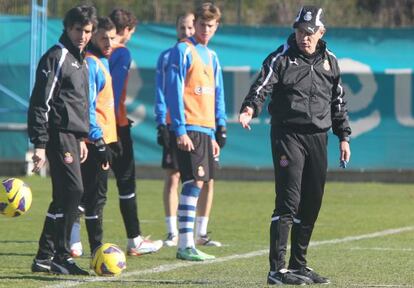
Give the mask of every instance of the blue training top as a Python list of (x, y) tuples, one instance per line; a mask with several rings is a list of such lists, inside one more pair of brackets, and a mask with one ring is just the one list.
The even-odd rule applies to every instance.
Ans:
[[(180, 136), (187, 133), (186, 131), (197, 131), (208, 134), (214, 139), (214, 130), (206, 127), (191, 125), (187, 125), (185, 119), (183, 97), (185, 81), (188, 69), (190, 68), (193, 61), (189, 46), (185, 43), (179, 41), (170, 51), (169, 60), (167, 65), (166, 86), (168, 89), (164, 90), (166, 102), (171, 115), (171, 125), (177, 136)], [(226, 126), (226, 121), (224, 95), (222, 70), (216, 53), (208, 48), (208, 47), (197, 42), (193, 36), (187, 39), (189, 39), (193, 44), (197, 52), (201, 58), (204, 64), (208, 65), (212, 61), (215, 85), (215, 112), (216, 126)]]

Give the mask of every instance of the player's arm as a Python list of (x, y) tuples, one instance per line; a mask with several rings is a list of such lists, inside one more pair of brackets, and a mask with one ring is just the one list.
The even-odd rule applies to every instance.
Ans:
[(128, 75), (129, 70), (131, 65), (132, 59), (130, 52), (127, 48), (123, 47), (115, 49), (111, 56), (109, 60), (110, 73), (112, 78), (112, 83), (114, 95), (115, 112), (117, 116), (119, 112), (120, 103), (123, 91), (126, 87)]
[(226, 121), (227, 119), (225, 111), (225, 103), (223, 82), (223, 78), (222, 71), (217, 55), (213, 53), (214, 64), (215, 86), (215, 110), (216, 124), (215, 139), (220, 148), (224, 147), (226, 143), (227, 137)]
[(105, 79), (99, 66), (93, 58), (87, 56), (86, 60), (88, 64), (89, 70), (89, 129), (89, 135), (88, 137), (90, 141), (94, 142), (103, 137), (103, 132), (97, 122), (96, 108), (97, 102), (98, 93), (103, 89), (105, 83)]
[(30, 142), (33, 143), (35, 148), (45, 148), (46, 144), (49, 140), (48, 129), (49, 128), (48, 123), (50, 109), (50, 105), (52, 105), (53, 97), (59, 93), (59, 90), (61, 78), (58, 71), (59, 67), (59, 59), (60, 55), (53, 56), (51, 55), (46, 55), (41, 58), (37, 68), (35, 84), (31, 96), (28, 111), (27, 123), (28, 125), (28, 131)]
[(167, 105), (169, 109), (171, 118), (171, 124), (177, 137), (178, 148), (186, 151), (190, 151), (194, 149), (194, 146), (190, 138), (188, 137), (185, 125), (186, 125), (185, 116), (185, 110), (183, 98), (185, 79), (189, 65), (191, 65), (191, 53), (185, 53), (187, 46), (185, 43), (178, 43), (171, 51), (167, 72), (167, 84), (166, 95)]
[(103, 169), (105, 170), (109, 169), (111, 162), (112, 155), (108, 146), (105, 142), (103, 138), (103, 132), (97, 121), (96, 111), (97, 99), (99, 93), (104, 87), (106, 82), (104, 73), (94, 59), (87, 57), (88, 64), (89, 70), (89, 119), (90, 123), (89, 140), (93, 142), (97, 148), (99, 161)]
[(168, 62), (169, 50), (168, 50), (161, 53), (157, 62), (156, 71), (156, 76), (155, 80), (156, 84), (156, 90), (154, 110), (155, 117), (157, 124), (157, 143), (162, 146), (168, 149), (170, 145), (170, 136), (169, 131), (166, 125), (167, 106), (165, 101), (166, 81), (166, 73)]
[(168, 61), (168, 57), (169, 53), (163, 52), (159, 57), (157, 62), (155, 84), (156, 82), (156, 90), (154, 110), (156, 121), (158, 125), (166, 125), (167, 104), (165, 99), (166, 83), (166, 77)]

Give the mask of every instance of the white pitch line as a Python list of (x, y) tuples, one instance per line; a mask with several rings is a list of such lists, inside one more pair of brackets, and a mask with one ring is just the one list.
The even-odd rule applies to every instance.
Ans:
[(384, 287), (388, 288), (392, 287), (393, 288), (408, 287), (412, 287), (414, 286), (408, 285), (395, 285), (391, 284), (387, 285), (383, 284), (371, 284), (373, 285), (367, 284), (350, 284), (351, 286), (358, 287), (368, 288), (369, 287)]
[[(218, 259), (201, 262), (182, 262), (171, 264), (165, 264), (152, 268), (128, 272), (121, 274), (118, 279), (148, 274), (168, 272), (176, 269), (198, 265), (206, 265), (225, 262), (237, 259), (245, 259), (264, 255), (268, 253), (268, 249), (264, 249), (243, 254), (234, 254), (229, 256), (217, 258)], [(310, 242), (310, 246), (317, 246), (342, 243), (367, 239), (402, 233), (414, 230), (414, 226), (410, 226), (394, 229), (389, 229), (372, 233), (335, 239)], [(113, 278), (95, 277), (90, 278), (86, 278), (83, 280), (69, 280), (54, 285), (46, 286), (44, 288), (59, 288), (74, 287), (85, 283), (113, 281)]]
[(388, 251), (405, 252), (410, 252), (414, 251), (414, 248), (398, 248), (380, 247), (351, 247), (353, 248), (349, 248), (349, 250), (364, 250), (381, 251)]

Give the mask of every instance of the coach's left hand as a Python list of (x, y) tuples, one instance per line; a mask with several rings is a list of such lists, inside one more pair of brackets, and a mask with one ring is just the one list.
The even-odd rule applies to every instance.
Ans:
[(44, 165), (46, 161), (46, 157), (45, 150), (44, 148), (35, 148), (34, 151), (34, 155), (33, 153), (32, 159), (34, 166), (34, 167), (32, 170), (32, 172), (39, 172), (40, 170)]
[(339, 146), (340, 152), (340, 161), (346, 161), (348, 163), (350, 159), (351, 154), (350, 147), (349, 143), (346, 141), (341, 141)]

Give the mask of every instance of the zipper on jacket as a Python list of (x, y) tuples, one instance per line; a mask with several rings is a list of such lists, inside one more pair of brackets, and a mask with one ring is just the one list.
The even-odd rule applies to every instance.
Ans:
[(312, 103), (313, 93), (313, 77), (314, 67), (313, 63), (310, 67), (311, 79), (311, 83), (309, 99), (308, 104), (308, 110), (310, 119), (312, 120), (311, 101)]

